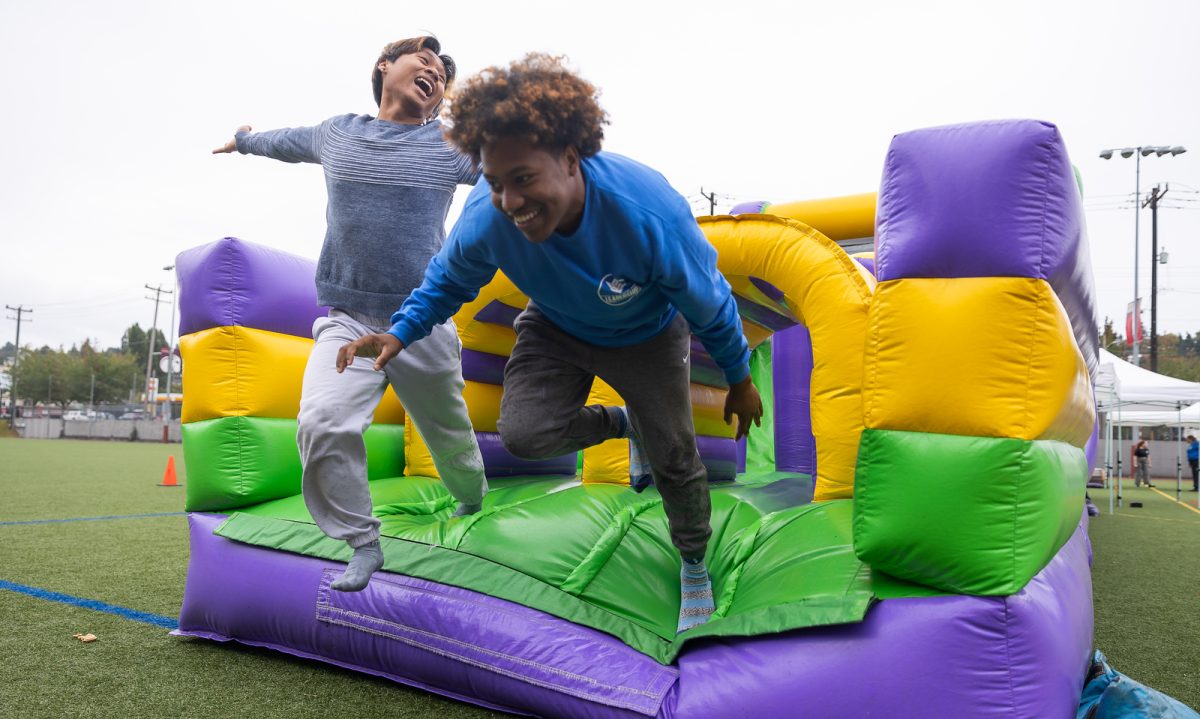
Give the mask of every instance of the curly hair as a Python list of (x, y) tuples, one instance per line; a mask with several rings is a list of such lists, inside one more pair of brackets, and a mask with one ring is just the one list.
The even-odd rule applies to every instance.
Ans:
[(379, 68), (379, 63), (384, 61), (393, 62), (401, 56), (407, 54), (415, 54), (427, 48), (437, 55), (444, 65), (446, 73), (445, 89), (448, 91), (454, 81), (456, 73), (456, 63), (449, 55), (442, 55), (440, 42), (435, 36), (422, 36), (394, 41), (385, 46), (373, 66), (372, 73), (372, 85), (374, 97), (377, 106), (381, 104), (382, 94), (383, 75)]
[(506, 68), (493, 66), (464, 81), (449, 104), (447, 138), (463, 152), (478, 161), (482, 147), (487, 143), (501, 137), (519, 137), (536, 146), (558, 150), (574, 147), (583, 158), (599, 153), (603, 139), (603, 125), (608, 124), (608, 116), (598, 103), (598, 89), (566, 68), (561, 57), (532, 52)]

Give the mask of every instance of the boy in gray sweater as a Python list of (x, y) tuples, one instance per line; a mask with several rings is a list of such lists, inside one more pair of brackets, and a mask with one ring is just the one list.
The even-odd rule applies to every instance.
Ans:
[(446, 88), (454, 81), (455, 65), (432, 36), (400, 40), (386, 46), (373, 67), (372, 81), (378, 116), (343, 114), (315, 126), (251, 133), (249, 126), (240, 127), (232, 140), (212, 152), (254, 154), (288, 162), (312, 162), (323, 166), (328, 195), (327, 228), (315, 276), (319, 303), (332, 309), (313, 324), (314, 343), (304, 376), (297, 439), (303, 466), (303, 497), (314, 520), (329, 537), (344, 540), (355, 550), (345, 572), (331, 586), (340, 591), (359, 591), (383, 564), (378, 519), (372, 515), (363, 433), (389, 383), (427, 444), (441, 478), (458, 503), (456, 516), (478, 512), (487, 489), (481, 455), (462, 395), (461, 346), (452, 320), (434, 328), (434, 332), (378, 371), (365, 362), (340, 376), (335, 366), (338, 349), (347, 342), (390, 328), (390, 315), (421, 282), (427, 264), (445, 240), (444, 224), (457, 184), (475, 184), (479, 174), (474, 162), (446, 143), (438, 116)]

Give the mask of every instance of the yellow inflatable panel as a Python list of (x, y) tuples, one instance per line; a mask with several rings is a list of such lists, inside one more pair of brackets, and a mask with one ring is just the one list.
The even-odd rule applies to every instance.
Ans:
[[(502, 386), (465, 380), (463, 394), (474, 431), (496, 433), (502, 394)], [(405, 476), (441, 477), (436, 469), (430, 451), (413, 422), (407, 422), (405, 429)]]
[(690, 389), (695, 430), (697, 435), (719, 437), (732, 439), (736, 432), (736, 425), (727, 425), (724, 421), (724, 408), (727, 390), (696, 384), (692, 384)]
[(767, 205), (765, 213), (799, 221), (835, 241), (873, 237), (877, 197), (877, 192), (854, 195)]
[(467, 380), (465, 383), (463, 395), (473, 427), (476, 432), (498, 432), (497, 427), (503, 390), (501, 386)]
[[(227, 416), (248, 416), (295, 419), (298, 413), (303, 376), (313, 340), (241, 326), (224, 326), (186, 335), (180, 339), (181, 351), (188, 370), (183, 377), (186, 400), (182, 412), (182, 422), (187, 423)], [(384, 424), (401, 424), (405, 421), (403, 409), (394, 394), (388, 390), (376, 410), (375, 421)]]
[(420, 434), (415, 430), (414, 423), (410, 422), (405, 424), (404, 433), (404, 452), (405, 460), (404, 475), (440, 478), (433, 461), (432, 455)]
[[(585, 483), (608, 483), (628, 485), (629, 481), (629, 442), (624, 439), (614, 439), (583, 450), (583, 463), (581, 479)], [(587, 404), (614, 405), (624, 405), (623, 401), (617, 392), (600, 378), (596, 378), (588, 397)]]
[(1042, 279), (992, 277), (988, 278), (909, 278), (880, 283), (871, 309), (867, 353), (865, 422), (867, 427), (970, 436), (1062, 441), (1083, 448), (1091, 434), (1095, 413), (1087, 367), (1075, 341), (1068, 316), (1050, 285)]
[(699, 218), (700, 227), (718, 251), (718, 267), (726, 276), (755, 277), (770, 283), (784, 293), (784, 304), (806, 325), (813, 339), (814, 365), (811, 383), (812, 426), (816, 440), (818, 476), (814, 495), (817, 500), (852, 497), (855, 462), (863, 424), (862, 386), (863, 354), (868, 312), (874, 285), (873, 280), (859, 272), (855, 262), (833, 241), (803, 223), (770, 215)]
[(744, 334), (751, 350), (756, 348), (773, 334), (771, 330), (752, 321), (744, 319), (742, 321)]
[(515, 343), (515, 333), (511, 327), (479, 321), (474, 316), (494, 301), (498, 301), (516, 309), (523, 309), (529, 300), (503, 273), (498, 271), (490, 282), (482, 288), (475, 299), (463, 305), (453, 318), (458, 330), (464, 348), (504, 356), (509, 356)]

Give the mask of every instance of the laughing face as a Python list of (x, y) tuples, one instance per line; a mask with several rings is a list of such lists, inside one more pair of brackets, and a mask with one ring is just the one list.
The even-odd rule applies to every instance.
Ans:
[(531, 243), (542, 243), (555, 232), (569, 234), (577, 228), (583, 215), (585, 195), (585, 186), (578, 153), (574, 148), (558, 151), (541, 148), (523, 139), (504, 137), (484, 144), (480, 153), (484, 178), (491, 188), (491, 197), (494, 207), (503, 213)]
[(381, 107), (393, 102), (398, 104), (404, 115), (421, 122), (433, 116), (444, 95), (446, 84), (446, 70), (437, 54), (427, 48), (416, 53), (400, 55), (395, 61), (381, 61), (378, 66), (383, 75), (382, 100)]

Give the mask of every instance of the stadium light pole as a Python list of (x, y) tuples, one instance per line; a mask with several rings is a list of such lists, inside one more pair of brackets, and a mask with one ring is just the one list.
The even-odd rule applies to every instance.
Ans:
[(1143, 146), (1106, 149), (1098, 153), (1102, 159), (1109, 160), (1116, 153), (1124, 158), (1135, 157), (1135, 230), (1133, 315), (1130, 327), (1132, 338), (1132, 363), (1136, 366), (1140, 366), (1140, 343), (1138, 339), (1140, 324), (1139, 289), (1139, 238), (1141, 202), (1140, 193), (1140, 163), (1141, 157), (1153, 154), (1160, 157), (1167, 154), (1174, 156), (1186, 152), (1186, 148), (1178, 146)]

